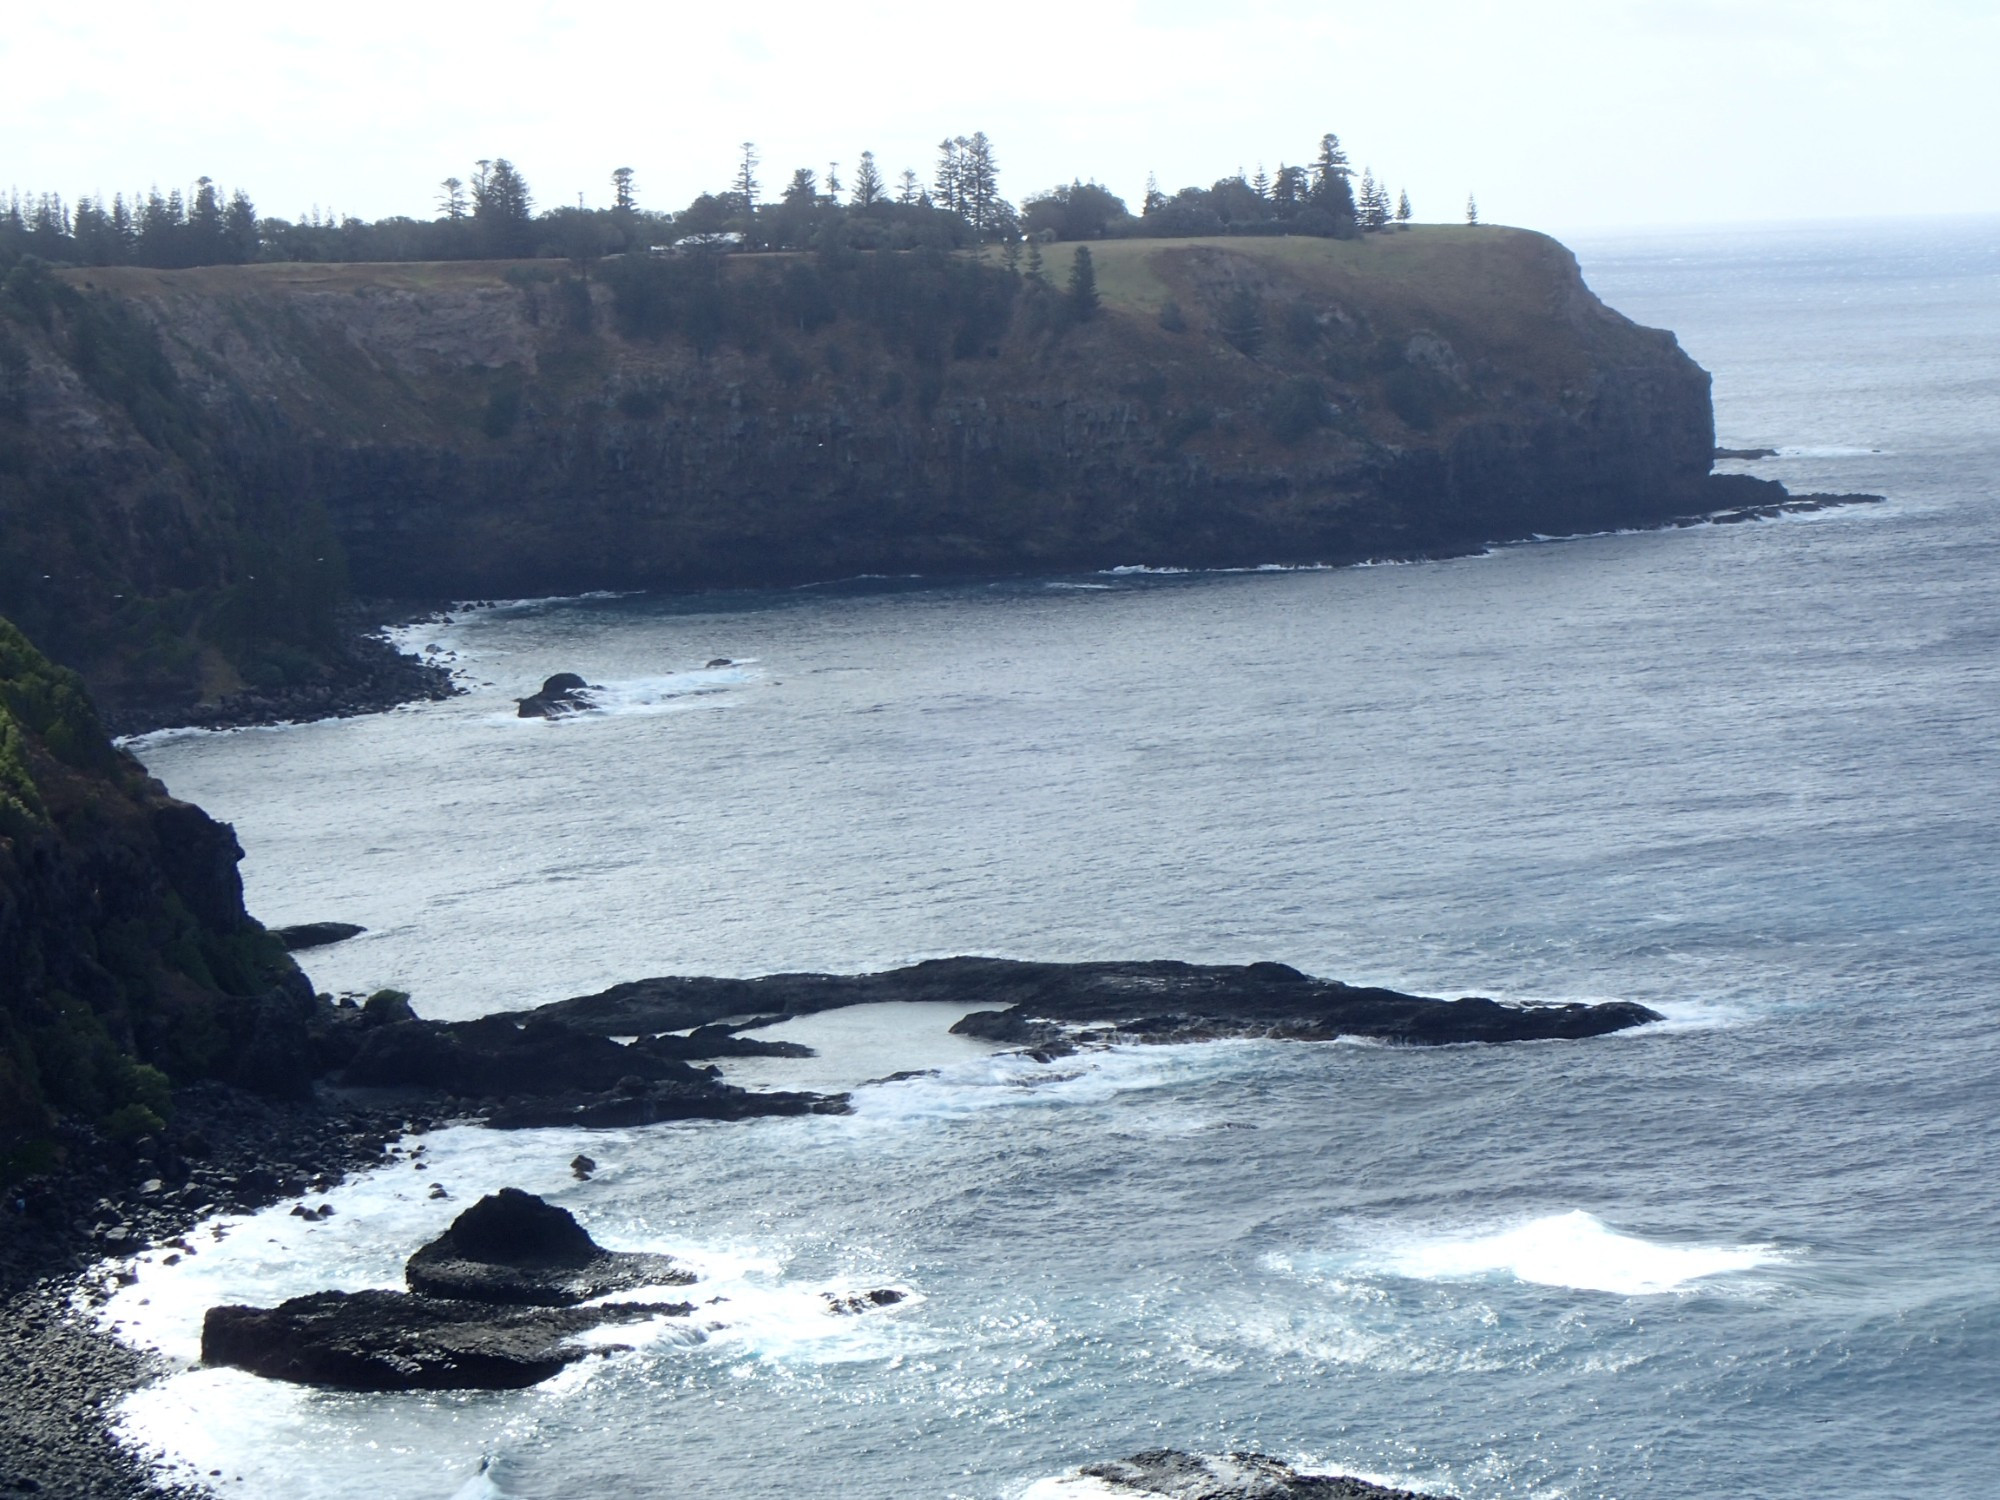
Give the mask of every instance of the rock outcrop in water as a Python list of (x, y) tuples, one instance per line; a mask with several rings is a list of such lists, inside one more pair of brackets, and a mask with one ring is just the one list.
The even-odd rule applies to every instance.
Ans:
[(293, 1382), (362, 1390), (514, 1388), (538, 1383), (591, 1351), (577, 1336), (604, 1325), (689, 1313), (690, 1304), (626, 1304), (586, 1308), (576, 1304), (638, 1286), (687, 1284), (695, 1278), (663, 1256), (613, 1253), (600, 1248), (566, 1210), (509, 1187), (465, 1210), (441, 1236), (413, 1253), (405, 1268), (410, 1291), (323, 1292), (288, 1300), (273, 1309), (226, 1305), (208, 1310), (203, 1324), (202, 1359)]
[(687, 1314), (690, 1304), (618, 1304), (596, 1308), (493, 1305), (382, 1290), (328, 1291), (292, 1298), (271, 1309), (227, 1305), (210, 1309), (204, 1319), (201, 1348), (205, 1364), (234, 1366), (272, 1379), (347, 1390), (514, 1389), (537, 1384), (591, 1353), (607, 1353), (617, 1345), (583, 1345), (578, 1336), (605, 1326)]
[(602, 1037), (682, 1029), (730, 1016), (785, 1017), (886, 1000), (986, 1006), (952, 1028), (961, 1034), (1037, 1048), (1070, 1045), (1078, 1034), (1100, 1041), (1182, 1041), (1253, 1036), (1303, 1040), (1362, 1037), (1415, 1046), (1588, 1038), (1661, 1020), (1659, 1013), (1630, 1002), (1518, 1006), (1481, 998), (1440, 1000), (1316, 979), (1284, 964), (1198, 965), (1174, 961), (1055, 963), (964, 957), (928, 961), (888, 972), (862, 975), (782, 974), (750, 979), (660, 978), (630, 982), (527, 1013), (533, 1023)]
[(1779, 487), (1741, 475), (1715, 480), (1708, 376), (1663, 332), (1637, 326), (1599, 303), (1560, 244), (1523, 230), (1428, 226), (1360, 240), (1121, 241), (1095, 246), (1105, 307), (1087, 324), (1050, 320), (1038, 294), (998, 266), (915, 255), (732, 258), (701, 293), (715, 318), (693, 320), (676, 265), (604, 265), (586, 281), (555, 265), (260, 265), (173, 271), (114, 268), (10, 276), (0, 313), (10, 395), (0, 402), (0, 609), (91, 680), (120, 723), (169, 720), (237, 694), (280, 716), (336, 711), (381, 663), (340, 660), (342, 602), (771, 584), (868, 574), (964, 575), (1086, 569), (1126, 563), (1214, 566), (1453, 553), (1497, 539), (1606, 529), (1782, 500)]
[(589, 697), (591, 686), (580, 675), (573, 673), (558, 673), (547, 678), (537, 693), (518, 700), (517, 716), (523, 718), (563, 718), (585, 711), (594, 705)]
[(348, 1012), (320, 1036), (328, 1080), (344, 1088), (384, 1092), (429, 1108), (449, 1108), (482, 1116), (497, 1128), (525, 1128), (558, 1125), (621, 1127), (690, 1119), (734, 1120), (846, 1110), (845, 1096), (747, 1090), (723, 1083), (713, 1070), (693, 1066), (694, 1061), (717, 1056), (810, 1056), (798, 1044), (761, 1042), (718, 1027), (692, 1036), (643, 1035), (628, 1043), (544, 1018), (540, 1013), (490, 1016), (467, 1022), (437, 1022), (411, 1018), (369, 1028), (364, 1015)]
[(296, 952), (331, 945), (362, 934), (367, 930), (358, 924), (328, 921), (299, 924), (273, 929), (273, 933), (288, 951)]
[(796, 1043), (763, 1042), (741, 1033), (792, 1016), (890, 1000), (987, 1007), (961, 1019), (954, 1031), (1049, 1056), (1094, 1044), (1197, 1041), (1236, 1036), (1318, 1041), (1360, 1036), (1408, 1046), (1589, 1038), (1663, 1019), (1642, 1005), (1621, 1003), (1516, 1006), (1481, 998), (1441, 1000), (1311, 978), (1283, 964), (1195, 965), (1171, 961), (1060, 964), (971, 957), (935, 960), (873, 975), (781, 974), (750, 979), (674, 977), (627, 982), (597, 994), (464, 1022), (425, 1022), (406, 1013), (371, 1026), (367, 1012), (341, 1011), (315, 1034), (327, 1081), (425, 1109), (473, 1114), (499, 1129), (556, 1126), (624, 1127), (687, 1119), (735, 1120), (847, 1110), (846, 1096), (740, 1089), (697, 1063), (715, 1057), (811, 1055)]
[[(616, 1292), (649, 1286), (690, 1284), (696, 1278), (664, 1256), (610, 1252), (600, 1248), (566, 1210), (516, 1188), (488, 1196), (460, 1215), (443, 1235), (416, 1251), (405, 1266), (409, 1291), (322, 1292), (294, 1298), (269, 1309), (235, 1305), (210, 1308), (203, 1321), (202, 1360), (296, 1383), (369, 1391), (524, 1387), (547, 1379), (578, 1359), (620, 1346), (578, 1342), (581, 1335), (606, 1326), (691, 1313), (692, 1303), (578, 1304)], [(824, 1294), (830, 1314), (860, 1314), (894, 1306), (907, 1298), (900, 1289), (884, 1288), (851, 1294)]]
[(695, 1277), (664, 1256), (611, 1252), (599, 1247), (568, 1212), (520, 1189), (504, 1188), (463, 1212), (441, 1236), (417, 1250), (406, 1263), (405, 1280), (411, 1292), (424, 1296), (501, 1304), (569, 1306), (640, 1286), (687, 1284)]
[(1449, 1500), (1342, 1476), (1305, 1474), (1278, 1460), (1259, 1454), (1200, 1455), (1165, 1449), (1143, 1452), (1125, 1460), (1083, 1466), (1078, 1472), (1117, 1493), (1132, 1495), (1135, 1500), (1287, 1500)]

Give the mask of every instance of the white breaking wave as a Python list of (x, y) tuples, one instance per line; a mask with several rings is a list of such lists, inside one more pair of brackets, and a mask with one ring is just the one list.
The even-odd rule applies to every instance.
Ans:
[(1224, 1040), (1214, 1042), (1093, 1048), (1045, 1063), (1011, 1050), (941, 1068), (922, 1076), (882, 1083), (856, 1092), (850, 1121), (862, 1125), (914, 1123), (970, 1117), (995, 1108), (1092, 1105), (1107, 1102), (1122, 1094), (1170, 1087), (1199, 1072), (1225, 1071), (1239, 1064), (1242, 1049), (1282, 1044)]
[(313, 721), (284, 720), (273, 723), (214, 728), (199, 726), (175, 726), (128, 736), (115, 737), (112, 742), (116, 747), (139, 753), (148, 748), (184, 739), (207, 738), (252, 733), (269, 733), (292, 729)]
[(1139, 1492), (1122, 1486), (1115, 1488), (1099, 1478), (1077, 1474), (1046, 1477), (1034, 1482), (1021, 1492), (1019, 1500), (1130, 1500), (1137, 1494), (1157, 1492)]
[[(860, 1264), (813, 1277), (793, 1274), (787, 1253), (759, 1245), (695, 1243), (645, 1230), (622, 1183), (654, 1169), (631, 1131), (498, 1132), (451, 1126), (421, 1137), (422, 1159), (399, 1158), (307, 1200), (335, 1210), (326, 1220), (295, 1217), (289, 1200), (247, 1216), (218, 1216), (189, 1231), (190, 1256), (163, 1246), (128, 1263), (135, 1276), (97, 1315), (104, 1326), (135, 1347), (160, 1351), (180, 1370), (127, 1396), (113, 1418), (128, 1442), (161, 1457), (169, 1477), (194, 1478), (220, 1468), (234, 1490), (304, 1500), (345, 1500), (364, 1492), (487, 1500), (502, 1493), (481, 1462), (528, 1436), (539, 1417), (610, 1371), (707, 1357), (732, 1371), (895, 1362), (933, 1352), (938, 1334), (921, 1312), (925, 1293), (891, 1269)], [(196, 1361), (205, 1309), (226, 1301), (263, 1305), (324, 1288), (400, 1287), (404, 1259), (479, 1196), (504, 1184), (517, 1185), (578, 1209), (587, 1228), (608, 1248), (664, 1252), (697, 1274), (694, 1284), (635, 1288), (601, 1300), (694, 1303), (690, 1315), (603, 1326), (577, 1341), (600, 1351), (527, 1391), (364, 1397), (375, 1441), (341, 1465), (297, 1465), (298, 1454), (327, 1451), (326, 1393)], [(582, 1149), (602, 1163), (593, 1183), (575, 1181), (567, 1162)], [(892, 1306), (867, 1307), (864, 1294), (885, 1287), (902, 1294)], [(431, 1409), (443, 1402), (462, 1417), (436, 1432)], [(449, 1198), (431, 1198), (432, 1181), (448, 1184)], [(859, 1296), (864, 1311), (838, 1310)]]
[(1639, 1036), (1664, 1032), (1701, 1031), (1731, 1029), (1751, 1023), (1754, 1018), (1749, 1011), (1726, 1002), (1689, 999), (1674, 1001), (1650, 1000), (1644, 1003), (1663, 1016), (1665, 1020), (1613, 1034), (1617, 1036)]
[(1824, 459), (1875, 456), (1883, 455), (1886, 450), (1869, 447), (1818, 446), (1781, 446), (1777, 451), (1779, 458), (1797, 458)]
[(492, 1479), (486, 1467), (482, 1465), (480, 1472), (453, 1493), (450, 1500), (502, 1500), (504, 1493)]
[(1707, 1278), (1752, 1270), (1784, 1259), (1783, 1251), (1771, 1244), (1723, 1245), (1658, 1242), (1618, 1232), (1583, 1210), (1571, 1210), (1503, 1228), (1441, 1234), (1412, 1240), (1355, 1259), (1356, 1269), (1418, 1280), (1447, 1281), (1507, 1276), (1526, 1283), (1632, 1296), (1682, 1292)]
[[(1019, 1493), (1018, 1500), (1132, 1500), (1136, 1497), (1156, 1496), (1168, 1500), (1171, 1492), (1112, 1484), (1100, 1478), (1075, 1472), (1035, 1480)], [(1261, 1471), (1245, 1465), (1233, 1456), (1210, 1456), (1207, 1461), (1217, 1482), (1238, 1481), (1243, 1487), (1230, 1493), (1260, 1492)], [(1294, 1472), (1302, 1476), (1355, 1478), (1392, 1489), (1410, 1482), (1398, 1476), (1383, 1475), (1346, 1466), (1325, 1466), (1300, 1462), (1292, 1466)], [(1191, 1492), (1177, 1488), (1179, 1494)]]

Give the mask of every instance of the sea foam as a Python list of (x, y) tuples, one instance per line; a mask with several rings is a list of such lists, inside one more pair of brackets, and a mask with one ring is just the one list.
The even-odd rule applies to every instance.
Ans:
[(1505, 1277), (1534, 1284), (1630, 1296), (1682, 1292), (1706, 1278), (1751, 1270), (1783, 1259), (1783, 1252), (1771, 1244), (1698, 1244), (1655, 1241), (1617, 1231), (1585, 1211), (1573, 1210), (1503, 1227), (1420, 1237), (1356, 1259), (1357, 1270), (1427, 1281), (1445, 1281)]

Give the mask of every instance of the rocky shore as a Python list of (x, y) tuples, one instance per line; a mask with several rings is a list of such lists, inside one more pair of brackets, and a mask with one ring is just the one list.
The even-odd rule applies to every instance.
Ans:
[(201, 1345), (203, 1363), (233, 1366), (275, 1379), (348, 1390), (513, 1389), (540, 1383), (578, 1359), (618, 1347), (604, 1343), (586, 1348), (577, 1337), (598, 1328), (692, 1313), (693, 1303), (624, 1302), (583, 1306), (617, 1291), (690, 1284), (696, 1277), (664, 1256), (606, 1251), (597, 1245), (568, 1212), (518, 1189), (504, 1188), (464, 1211), (440, 1237), (418, 1249), (406, 1263), (407, 1290), (326, 1291), (290, 1299), (276, 1307), (217, 1306), (206, 1312)]
[[(1353, 1034), (1411, 1046), (1590, 1037), (1659, 1019), (1633, 1004), (1515, 1007), (1480, 998), (1445, 1001), (1315, 979), (1280, 963), (1227, 966), (1162, 962), (1062, 964), (956, 957), (870, 975), (786, 974), (750, 979), (675, 977), (641, 980), (526, 1012), (455, 1023), (424, 1021), (391, 992), (363, 1006), (317, 1002), (297, 1019), (317, 1083), (292, 1098), (272, 1098), (213, 1082), (178, 1091), (169, 1125), (140, 1141), (120, 1145), (72, 1127), (66, 1168), (11, 1189), (0, 1218), (0, 1339), (14, 1368), (36, 1370), (37, 1382), (0, 1385), (0, 1491), (69, 1496), (162, 1496), (142, 1461), (106, 1434), (103, 1416), (122, 1394), (157, 1373), (156, 1363), (96, 1329), (89, 1316), (121, 1279), (118, 1258), (155, 1245), (196, 1255), (187, 1228), (214, 1212), (241, 1212), (312, 1193), (388, 1158), (396, 1139), (450, 1117), (494, 1125), (627, 1126), (665, 1119), (737, 1119), (846, 1109), (845, 1096), (745, 1091), (726, 1084), (702, 1060), (731, 1055), (800, 1056), (806, 1049), (745, 1034), (786, 1017), (880, 1001), (946, 1001), (983, 1006), (954, 1029), (1049, 1056), (1095, 1045), (1253, 1036), (1306, 1040)], [(413, 1312), (436, 1356), (417, 1363), (427, 1384), (456, 1380), (473, 1364), (493, 1383), (531, 1383), (562, 1363), (567, 1339), (593, 1320), (567, 1315), (537, 1277), (496, 1277), (476, 1224), (411, 1259), (412, 1303), (322, 1296), (218, 1333), (217, 1354), (281, 1336), (325, 1347), (334, 1382), (385, 1388), (381, 1365), (357, 1353)], [(630, 1268), (573, 1245), (581, 1259), (565, 1273), (578, 1288), (673, 1279), (665, 1267)], [(1387, 1497), (1392, 1491), (1237, 1487), (1156, 1491), (1166, 1494)]]
[(118, 697), (105, 717), (107, 729), (119, 736), (132, 736), (168, 728), (231, 729), (380, 713), (409, 703), (441, 701), (462, 692), (445, 665), (397, 650), (380, 632), (387, 625), (407, 622), (410, 610), (392, 606), (358, 607), (348, 611), (340, 636), (313, 671), (296, 681), (265, 687), (249, 686), (207, 702), (184, 692)]
[(0, 1199), (0, 1362), (10, 1375), (0, 1382), (0, 1495), (33, 1494), (57, 1500), (177, 1500), (199, 1492), (155, 1476), (148, 1458), (119, 1444), (107, 1427), (108, 1413), (125, 1394), (165, 1371), (161, 1360), (129, 1347), (97, 1326), (95, 1313), (127, 1275), (121, 1259), (151, 1246), (178, 1246), (173, 1253), (198, 1255), (200, 1247), (184, 1237), (195, 1224), (217, 1212), (244, 1213), (333, 1184), (349, 1171), (380, 1163), (390, 1142), (405, 1129), (426, 1129), (431, 1120), (319, 1101), (277, 1101), (215, 1083), (178, 1091), (171, 1119), (156, 1139), (124, 1144), (72, 1127), (66, 1168), (10, 1187)]

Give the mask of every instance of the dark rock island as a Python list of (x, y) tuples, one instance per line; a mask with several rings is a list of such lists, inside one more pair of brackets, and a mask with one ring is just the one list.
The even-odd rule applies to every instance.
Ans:
[(272, 929), (273, 934), (290, 952), (302, 951), (334, 944), (362, 934), (367, 929), (357, 924), (326, 921), (298, 924)]
[(413, 1294), (506, 1305), (569, 1306), (640, 1286), (686, 1284), (695, 1278), (663, 1256), (609, 1252), (596, 1245), (569, 1212), (515, 1188), (505, 1188), (463, 1212), (442, 1236), (417, 1250), (406, 1264), (406, 1281)]
[(405, 1268), (409, 1291), (322, 1292), (290, 1299), (274, 1308), (212, 1307), (203, 1319), (202, 1360), (297, 1383), (367, 1391), (523, 1387), (547, 1379), (575, 1360), (617, 1345), (584, 1345), (577, 1336), (606, 1325), (688, 1314), (689, 1303), (624, 1303), (584, 1308), (577, 1303), (636, 1286), (687, 1284), (695, 1278), (662, 1256), (616, 1254), (599, 1248), (568, 1212), (517, 1189), (504, 1189), (467, 1209), (439, 1239), (417, 1250)]
[(557, 719), (583, 712), (593, 706), (590, 695), (591, 687), (580, 675), (573, 673), (558, 673), (547, 678), (537, 693), (518, 700), (517, 717)]
[(1284, 964), (1198, 965), (1174, 961), (1055, 963), (965, 957), (934, 960), (869, 975), (782, 974), (750, 979), (665, 978), (634, 981), (526, 1013), (523, 1022), (597, 1036), (635, 1035), (718, 1022), (732, 1016), (775, 1020), (862, 1003), (893, 1001), (943, 1002), (985, 1006), (953, 1027), (957, 1033), (1039, 1049), (1080, 1039), (1102, 1042), (1184, 1041), (1251, 1036), (1298, 1040), (1362, 1037), (1411, 1046), (1588, 1038), (1661, 1020), (1660, 1014), (1634, 1003), (1510, 1005), (1483, 998), (1440, 1000), (1312, 978)]

